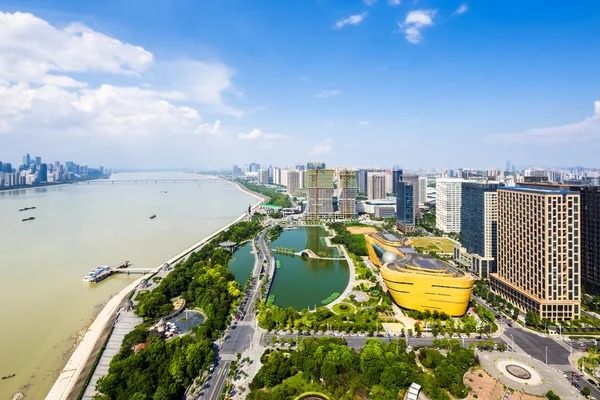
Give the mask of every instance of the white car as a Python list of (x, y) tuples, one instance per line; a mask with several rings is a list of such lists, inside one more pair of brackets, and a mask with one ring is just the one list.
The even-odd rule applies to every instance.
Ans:
[(539, 334), (538, 332), (538, 336), (542, 337), (546, 337), (546, 335), (540, 332)]

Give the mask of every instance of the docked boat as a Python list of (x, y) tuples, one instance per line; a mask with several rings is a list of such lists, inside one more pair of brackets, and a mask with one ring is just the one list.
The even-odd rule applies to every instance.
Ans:
[(98, 278), (101, 275), (105, 272), (111, 269), (110, 268), (109, 266), (102, 266), (92, 269), (82, 280), (82, 281), (87, 282), (95, 282)]
[(13, 374), (7, 375), (2, 377), (2, 379), (8, 379), (13, 377), (17, 374), (14, 373)]
[(156, 217), (155, 213), (154, 215), (150, 216), (150, 220), (151, 219), (157, 218)]
[(30, 218), (26, 218), (22, 219), (22, 222), (33, 220), (35, 220), (35, 217), (28, 217)]

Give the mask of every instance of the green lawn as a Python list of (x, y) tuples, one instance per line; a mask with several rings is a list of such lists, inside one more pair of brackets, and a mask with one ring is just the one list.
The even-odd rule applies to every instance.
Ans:
[[(332, 308), (334, 312), (340, 315), (343, 315), (354, 314), (356, 308), (352, 305), (347, 303), (340, 303), (335, 305)], [(347, 309), (343, 309), (342, 305), (343, 306), (347, 306)]]
[(434, 251), (438, 253), (442, 253), (453, 254), (454, 242), (446, 238), (440, 237), (429, 238), (423, 237), (411, 237), (410, 239), (413, 243), (414, 247), (426, 252)]

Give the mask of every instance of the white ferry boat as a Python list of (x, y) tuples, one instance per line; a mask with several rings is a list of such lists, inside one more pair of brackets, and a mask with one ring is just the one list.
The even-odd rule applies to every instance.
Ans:
[(95, 268), (88, 273), (82, 280), (85, 282), (95, 282), (98, 276), (102, 274), (104, 272), (111, 269), (110, 268), (109, 266), (101, 266), (96, 268)]

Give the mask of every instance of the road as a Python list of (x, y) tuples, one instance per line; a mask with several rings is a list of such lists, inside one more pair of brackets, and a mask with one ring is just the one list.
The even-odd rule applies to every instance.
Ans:
[(236, 357), (237, 353), (242, 353), (250, 347), (255, 333), (254, 327), (256, 322), (254, 318), (255, 314), (253, 310), (257, 300), (260, 298), (260, 289), (264, 280), (269, 278), (265, 276), (262, 281), (258, 279), (263, 265), (263, 261), (267, 261), (267, 266), (270, 261), (270, 255), (264, 237), (265, 231), (258, 233), (256, 240), (256, 246), (255, 267), (253, 271), (253, 281), (238, 311), (239, 320), (234, 321), (226, 332), (224, 340), (218, 352), (219, 361), (213, 372), (209, 374), (209, 378), (204, 387), (203, 394), (198, 398), (204, 400), (217, 400), (221, 394), (223, 390), (231, 363)]
[[(390, 338), (386, 337), (348, 336), (338, 336), (344, 339), (350, 348), (357, 349), (364, 347), (367, 339), (375, 338), (385, 342), (389, 342)], [(311, 337), (315, 338), (328, 337), (336, 337), (332, 335), (313, 335), (307, 336), (303, 335), (287, 334), (280, 335), (276, 334), (266, 334), (263, 338), (263, 342), (265, 345), (270, 343), (271, 337), (290, 339), (296, 340), (302, 338), (307, 338)], [(427, 346), (431, 347), (435, 338), (429, 337), (421, 338), (412, 337), (408, 338), (404, 338), (407, 340), (407, 344), (411, 346)], [(466, 346), (473, 342), (477, 343), (483, 340), (488, 340), (487, 338), (483, 339), (467, 338), (469, 339), (457, 339)], [(504, 339), (498, 338), (490, 338), (496, 343), (505, 343)], [(400, 338), (392, 336), (391, 339), (395, 340)]]

